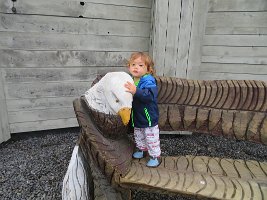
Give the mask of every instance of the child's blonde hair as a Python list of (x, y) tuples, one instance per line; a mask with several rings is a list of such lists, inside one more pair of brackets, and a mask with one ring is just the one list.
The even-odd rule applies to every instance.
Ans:
[(148, 73), (154, 76), (156, 75), (156, 73), (154, 67), (154, 63), (150, 56), (146, 53), (142, 52), (134, 52), (133, 54), (132, 52), (130, 59), (128, 61), (127, 66), (130, 67), (130, 64), (136, 59), (140, 57), (147, 67), (147, 69)]

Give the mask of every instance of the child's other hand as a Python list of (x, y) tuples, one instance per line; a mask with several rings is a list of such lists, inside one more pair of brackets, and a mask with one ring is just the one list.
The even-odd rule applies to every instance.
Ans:
[(136, 92), (136, 86), (133, 84), (127, 81), (126, 85), (125, 83), (124, 86), (127, 90), (125, 91), (128, 92), (134, 95)]

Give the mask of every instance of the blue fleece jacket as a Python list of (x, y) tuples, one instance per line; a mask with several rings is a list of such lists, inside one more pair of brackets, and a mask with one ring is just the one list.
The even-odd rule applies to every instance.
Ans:
[(152, 127), (158, 124), (159, 113), (158, 108), (157, 102), (158, 90), (155, 78), (151, 75), (149, 74), (142, 77), (141, 77), (136, 89), (137, 89), (136, 92), (133, 97), (132, 110), (132, 115), (131, 113), (132, 120), (132, 124), (134, 127), (141, 128)]

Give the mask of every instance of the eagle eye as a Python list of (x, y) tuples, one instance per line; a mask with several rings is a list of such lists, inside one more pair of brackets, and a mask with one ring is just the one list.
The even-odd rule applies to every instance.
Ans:
[(120, 102), (119, 101), (119, 99), (116, 99), (116, 103)]

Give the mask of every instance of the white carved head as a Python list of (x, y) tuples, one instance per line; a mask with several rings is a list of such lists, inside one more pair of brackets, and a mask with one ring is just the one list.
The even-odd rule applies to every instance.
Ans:
[(87, 100), (89, 105), (93, 108), (101, 112), (108, 114), (117, 114), (121, 116), (122, 120), (125, 125), (129, 122), (132, 105), (133, 95), (125, 90), (124, 84), (128, 81), (132, 83), (134, 82), (130, 75), (125, 72), (109, 72), (97, 83), (84, 94)]

